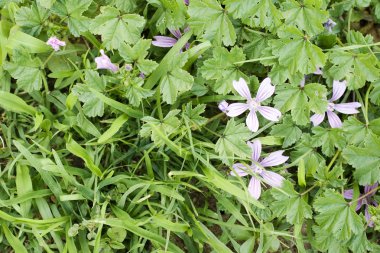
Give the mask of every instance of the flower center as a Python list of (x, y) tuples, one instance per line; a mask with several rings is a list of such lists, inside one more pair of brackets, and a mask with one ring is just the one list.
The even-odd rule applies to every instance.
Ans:
[(252, 164), (252, 168), (253, 172), (257, 174), (260, 174), (264, 171), (255, 164)]
[(257, 109), (258, 106), (259, 108), (260, 104), (261, 103), (259, 103), (253, 99), (252, 99), (248, 101), (249, 109), (250, 110), (256, 111)]
[(334, 112), (334, 103), (329, 102), (327, 108), (327, 110), (332, 112), (333, 110)]

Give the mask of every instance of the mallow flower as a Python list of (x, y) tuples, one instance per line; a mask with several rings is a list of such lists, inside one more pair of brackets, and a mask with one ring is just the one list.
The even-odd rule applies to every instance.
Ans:
[[(173, 47), (182, 36), (182, 34), (180, 30), (169, 30), (171, 33), (175, 38), (167, 36), (156, 36), (152, 37), (156, 40), (152, 41), (152, 43), (153, 45), (159, 47), (168, 48)], [(190, 45), (189, 43), (186, 43), (185, 47), (187, 51)], [(185, 33), (188, 29), (188, 28), (184, 30)]]
[(106, 69), (110, 70), (114, 72), (118, 71), (118, 66), (117, 66), (111, 62), (110, 58), (106, 55), (105, 56), (104, 50), (100, 50), (101, 56), (95, 58), (95, 61), (97, 65), (97, 69)]
[(271, 153), (266, 157), (264, 159), (260, 159), (262, 147), (260, 140), (254, 140), (256, 141), (246, 143), (251, 147), (252, 153), (251, 158), (253, 163), (249, 166), (239, 163), (234, 164), (232, 167), (231, 175), (241, 177), (253, 174), (248, 186), (248, 190), (251, 196), (256, 199), (260, 198), (261, 192), (261, 183), (259, 178), (261, 178), (264, 182), (273, 187), (281, 187), (284, 180), (286, 180), (282, 176), (277, 173), (265, 170), (265, 168), (279, 165), (285, 163), (288, 159), (288, 157), (282, 155), (284, 151), (282, 150)]
[(59, 51), (60, 50), (60, 46), (66, 46), (66, 43), (65, 42), (58, 39), (57, 37), (53, 36), (51, 37), (50, 37), (46, 43), (48, 45), (52, 47), (55, 51)]
[[(373, 227), (374, 223), (375, 222), (371, 221), (371, 216), (368, 209), (369, 209), (368, 206), (371, 205), (376, 207), (378, 204), (373, 198), (374, 194), (375, 196), (376, 190), (374, 190), (378, 187), (378, 183), (373, 184), (375, 185), (366, 185), (364, 188), (364, 194), (360, 194), (359, 198), (360, 198), (357, 203), (356, 210), (357, 212), (364, 204), (365, 208), (365, 217), (368, 223), (368, 227)], [(349, 190), (344, 191), (344, 198), (349, 199), (353, 199), (353, 189), (349, 189)], [(361, 197), (365, 196), (366, 197), (362, 198), (361, 199)]]
[(249, 109), (249, 113), (246, 119), (246, 125), (252, 132), (256, 132), (259, 128), (259, 124), (256, 112), (258, 112), (265, 118), (271, 121), (278, 121), (281, 116), (281, 112), (274, 108), (266, 106), (262, 106), (260, 103), (265, 100), (272, 96), (275, 90), (275, 87), (271, 85), (271, 80), (269, 77), (264, 79), (261, 83), (255, 98), (251, 97), (250, 91), (245, 80), (241, 78), (237, 81), (233, 81), (233, 88), (243, 97), (247, 99), (246, 103), (233, 103), (228, 106), (226, 114), (231, 117), (235, 117), (240, 115)]
[(323, 24), (326, 30), (328, 30), (328, 32), (332, 32), (332, 30), (336, 25), (336, 21), (335, 23), (332, 19), (328, 19), (327, 22), (326, 22)]
[[(331, 99), (328, 100), (328, 105), (326, 109), (326, 112), (330, 126), (333, 128), (339, 128), (342, 126), (342, 122), (334, 111), (337, 111), (344, 114), (355, 114), (359, 112), (356, 108), (360, 108), (361, 104), (357, 102), (344, 103), (338, 104), (332, 103), (339, 99), (344, 93), (346, 89), (346, 81), (339, 82), (341, 81), (333, 80), (333, 93)], [(316, 114), (312, 115), (310, 119), (314, 126), (321, 124), (325, 117), (325, 113), (323, 114)]]
[(223, 112), (225, 113), (227, 110), (229, 104), (224, 100), (222, 101), (218, 104), (218, 108)]

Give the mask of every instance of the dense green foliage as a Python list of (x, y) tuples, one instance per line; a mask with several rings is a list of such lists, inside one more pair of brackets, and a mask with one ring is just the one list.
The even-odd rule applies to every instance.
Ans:
[[(380, 208), (374, 204), (380, 200), (377, 184), (380, 180), (380, 32), (380, 2), (368, 0), (190, 0), (188, 5), (182, 0), (0, 0), (0, 106), (1, 110), (0, 147), (0, 252), (191, 252), (240, 252), (380, 252)], [(269, 76), (275, 88), (274, 96), (265, 98), (264, 105), (277, 108), (283, 114), (277, 123), (259, 115), (259, 131), (253, 132), (246, 127), (246, 113), (234, 118), (228, 116), (217, 107), (221, 101), (247, 103), (236, 90), (232, 81), (244, 78), (254, 99), (263, 80)], [(281, 187), (269, 187), (263, 178), (260, 199), (251, 197), (248, 182), (257, 172), (249, 172), (250, 177), (231, 176), (232, 164), (251, 165), (251, 151), (246, 142), (257, 139), (262, 143), (262, 157), (281, 149), (288, 158), (287, 163), (268, 169), (286, 178)], [(333, 128), (327, 118), (316, 127), (309, 118), (316, 114), (325, 115), (333, 101), (337, 107), (340, 103), (360, 102), (359, 113), (337, 114), (344, 124)], [(347, 89), (337, 102), (333, 99), (333, 81), (346, 81)], [(170, 46), (154, 46), (164, 38), (154, 36), (169, 36)], [(45, 43), (53, 37), (59, 38), (60, 42)], [(253, 159), (257, 170), (265, 166)], [(329, 18), (337, 24), (328, 27)]]

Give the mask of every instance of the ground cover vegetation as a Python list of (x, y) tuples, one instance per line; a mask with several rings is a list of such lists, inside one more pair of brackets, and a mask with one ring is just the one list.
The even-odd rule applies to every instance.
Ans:
[(376, 0), (187, 0), (0, 0), (0, 109), (0, 252), (175, 252), (240, 252), (380, 252), (380, 197), (378, 184), (380, 180), (380, 24), (380, 2)]

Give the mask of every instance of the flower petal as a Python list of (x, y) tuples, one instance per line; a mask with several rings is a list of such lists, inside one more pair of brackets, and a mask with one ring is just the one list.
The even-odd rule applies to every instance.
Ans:
[(323, 73), (322, 69), (319, 67), (318, 66), (315, 72), (313, 72), (313, 74), (318, 75), (322, 75)]
[(261, 185), (260, 180), (254, 177), (252, 177), (250, 181), (248, 186), (248, 190), (251, 196), (255, 199), (259, 199), (259, 198), (261, 194)]
[(242, 78), (241, 78), (237, 81), (233, 80), (233, 86), (236, 91), (243, 97), (247, 99), (251, 99), (251, 96), (250, 91), (245, 80)]
[(248, 171), (250, 170), (250, 167), (241, 163), (237, 163), (232, 165), (232, 171), (229, 173), (233, 176), (237, 176), (242, 177), (248, 175)]
[(115, 64), (112, 63), (110, 59), (104, 52), (104, 50), (100, 50), (101, 56), (95, 58), (95, 62), (97, 65), (97, 69), (107, 69), (112, 71), (115, 72), (119, 69), (118, 68)]
[(152, 41), (152, 44), (155, 46), (159, 47), (163, 47), (165, 48), (174, 46), (175, 43), (176, 45), (177, 39), (166, 36), (154, 36), (155, 41)]
[(319, 126), (317, 125), (321, 124), (325, 117), (325, 114), (315, 114), (311, 116), (310, 119), (313, 124), (313, 126)]
[(352, 199), (353, 197), (353, 189), (347, 189), (349, 190), (345, 190), (343, 194), (343, 195), (345, 199)]
[(261, 82), (261, 83), (256, 96), (256, 100), (257, 102), (261, 102), (272, 96), (275, 90), (275, 86), (272, 86), (271, 83), (271, 79), (268, 77)]
[(232, 103), (234, 104), (230, 104), (227, 108), (227, 116), (231, 117), (235, 117), (240, 115), (245, 112), (248, 108), (248, 105), (244, 103)]
[[(376, 188), (378, 187), (378, 183), (376, 182), (375, 184), (371, 185), (366, 185), (364, 189), (364, 192), (365, 194), (370, 192)], [(366, 196), (369, 197), (375, 195), (376, 191), (375, 191), (370, 194)]]
[(300, 84), (300, 86), (302, 89), (305, 85), (305, 80), (306, 82), (305, 75), (301, 80), (299, 86)]
[(338, 128), (342, 127), (342, 122), (338, 116), (333, 112), (329, 111), (327, 111), (327, 115), (329, 123), (332, 128)]
[(333, 83), (333, 94), (330, 100), (331, 102), (334, 101), (338, 100), (344, 93), (346, 89), (346, 82), (345, 80), (341, 82), (336, 80), (334, 80)]
[(285, 163), (288, 159), (289, 158), (288, 156), (284, 156), (282, 155), (284, 151), (282, 150), (278, 151), (276, 151), (272, 153), (271, 153), (260, 162), (260, 163), (263, 167), (267, 167), (276, 166)]
[(275, 121), (274, 122), (278, 121), (281, 117), (281, 113), (278, 109), (266, 106), (258, 106), (257, 109), (263, 117), (271, 121)]
[(257, 163), (259, 159), (261, 154), (262, 147), (261, 143), (259, 139), (254, 140), (256, 141), (251, 142), (247, 142), (247, 144), (251, 147), (252, 153), (252, 157), (251, 155), (252, 160), (257, 161)]
[(229, 104), (224, 100), (222, 101), (218, 104), (218, 108), (223, 112), (226, 112), (227, 108)]
[(172, 34), (178, 39), (180, 39), (182, 36), (181, 31), (177, 29), (178, 30), (174, 30), (170, 29), (169, 30), (171, 33)]
[(283, 181), (286, 179), (277, 173), (269, 171), (262, 171), (261, 175), (264, 181), (264, 182), (273, 187), (282, 187)]
[(365, 211), (365, 217), (369, 227), (373, 227), (374, 225), (374, 223), (371, 219), (371, 214), (369, 213), (368, 206), (366, 206)]
[(257, 116), (255, 112), (256, 111), (250, 111), (246, 119), (246, 124), (249, 130), (253, 132), (256, 132), (258, 130), (259, 126), (259, 124)]
[(357, 102), (349, 102), (351, 103), (346, 103), (336, 104), (334, 105), (334, 109), (339, 112), (345, 114), (352, 114), (359, 113), (359, 111), (355, 109), (361, 107), (361, 104)]

